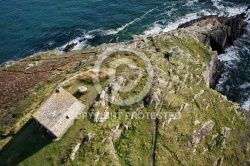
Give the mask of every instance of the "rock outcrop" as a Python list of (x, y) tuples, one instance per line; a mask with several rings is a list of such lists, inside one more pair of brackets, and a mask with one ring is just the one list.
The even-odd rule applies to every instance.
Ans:
[(250, 5), (249, 4), (246, 10), (247, 12), (250, 8)]
[[(199, 40), (203, 43), (209, 45), (212, 49), (213, 51), (217, 51), (219, 55), (220, 54), (224, 53), (226, 48), (227, 48), (235, 43), (234, 42), (246, 32), (246, 28), (247, 24), (246, 21), (247, 15), (248, 14), (244, 13), (235, 16), (229, 17), (225, 17), (213, 16), (215, 15), (201, 17), (201, 18), (190, 21), (179, 26), (178, 28), (186, 28), (191, 26), (195, 26), (204, 27), (212, 25), (212, 29), (208, 32), (200, 35)], [(225, 71), (225, 67), (219, 60), (217, 56), (214, 56), (211, 61), (210, 66), (208, 70), (208, 76), (205, 76), (207, 81), (207, 84), (209, 87), (214, 89), (217, 84), (219, 79), (224, 71)], [(249, 10), (249, 6), (246, 10), (246, 12)]]
[[(246, 32), (246, 28), (247, 24), (246, 21), (247, 15), (246, 13), (242, 13), (235, 16), (229, 17), (221, 17), (213, 15), (207, 16), (202, 17), (194, 20), (192, 20), (179, 26), (178, 28), (185, 28), (196, 25), (200, 27), (212, 25), (213, 26), (212, 30), (202, 35), (206, 36), (202, 38), (201, 42), (210, 45), (213, 50), (218, 52), (218, 54), (224, 53), (226, 48), (227, 48), (232, 45), (233, 45), (234, 41), (236, 40)], [(247, 12), (249, 8), (247, 8), (246, 12)]]
[(78, 44), (76, 43), (70, 43), (72, 44), (68, 44), (62, 51), (67, 52), (72, 51), (70, 50), (74, 49), (74, 47)]
[[(226, 48), (227, 48), (232, 45), (233, 45), (234, 41), (238, 39), (239, 37), (243, 35), (246, 30), (246, 26), (247, 24), (245, 21), (246, 17), (246, 13), (244, 13), (231, 17), (228, 18), (222, 17), (219, 19), (221, 24), (217, 26), (218, 27), (212, 30), (207, 34), (203, 42), (207, 43), (211, 46), (212, 50), (217, 51), (219, 55), (220, 54), (224, 53)], [(224, 72), (225, 70), (225, 66), (219, 61), (217, 57), (212, 58), (212, 63), (210, 69), (210, 76), (209, 87), (210, 87), (214, 89), (217, 84), (219, 79)]]
[[(0, 120), (0, 149), (0, 164), (5, 165), (26, 165), (43, 163), (47, 165), (147, 165), (243, 165), (249, 161), (250, 135), (249, 113), (242, 110), (234, 103), (229, 101), (223, 96), (212, 89), (224, 68), (217, 59), (218, 53), (222, 52), (238, 37), (244, 32), (244, 15), (239, 15), (231, 18), (208, 16), (181, 25), (179, 29), (157, 35), (147, 36), (136, 36), (134, 40), (122, 43), (105, 44), (61, 55), (52, 55), (48, 53), (42, 53), (7, 66), (0, 68)], [(61, 86), (80, 101), (88, 106), (88, 110), (77, 120), (60, 141), (52, 144), (44, 134), (40, 138), (40, 133), (35, 131), (36, 124), (33, 120), (23, 125), (30, 117), (32, 113), (54, 89), (57, 85)], [(17, 134), (1, 137), (4, 129), (10, 131), (16, 129)], [(212, 43), (219, 47), (213, 50), (204, 44)], [(129, 98), (133, 99), (131, 104), (127, 104), (123, 101)], [(57, 107), (61, 103), (52, 103), (50, 109)], [(99, 83), (92, 78), (99, 74)], [(14, 125), (19, 116), (22, 122)], [(95, 67), (97, 63), (101, 63), (100, 70)], [(37, 65), (28, 65), (34, 62), (38, 61)], [(147, 76), (153, 73), (152, 79)], [(34, 147), (28, 150), (27, 145)], [(74, 49), (70, 45), (67, 50)], [(11, 100), (17, 98), (19, 102)], [(95, 87), (100, 83), (100, 88)]]
[(194, 134), (192, 139), (190, 143), (191, 146), (193, 146), (199, 143), (201, 140), (203, 138), (212, 130), (214, 125), (213, 126), (213, 121), (209, 121), (204, 124), (203, 125), (199, 131)]
[(212, 58), (211, 62), (210, 62), (208, 67), (206, 71), (203, 73), (204, 79), (206, 82), (207, 86), (213, 89), (215, 89), (215, 88), (217, 84), (219, 79), (224, 72), (225, 71), (225, 67), (223, 63), (219, 61), (218, 57), (217, 55), (213, 55)]
[(219, 27), (209, 32), (206, 39), (213, 50), (215, 50), (220, 54), (225, 52), (225, 49), (232, 45), (233, 45), (234, 41), (238, 39), (239, 37), (243, 35), (246, 30), (247, 23), (245, 22), (246, 16), (246, 15), (247, 14), (244, 13), (231, 17), (223, 19), (220, 20), (222, 20), (221, 25), (217, 26)]

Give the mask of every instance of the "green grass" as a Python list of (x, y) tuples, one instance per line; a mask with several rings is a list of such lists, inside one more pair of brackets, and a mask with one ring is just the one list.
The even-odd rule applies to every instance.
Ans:
[(131, 124), (128, 130), (124, 131), (121, 137), (116, 141), (115, 146), (116, 147), (118, 156), (119, 156), (121, 165), (131, 165), (131, 166), (136, 164), (139, 165), (150, 165), (151, 161), (152, 150), (153, 132), (153, 127), (154, 125), (153, 120), (149, 119), (150, 120), (142, 120), (136, 119), (131, 121)]
[[(166, 88), (166, 96), (161, 111), (163, 113), (177, 113), (183, 104), (188, 103), (188, 107), (181, 111), (181, 118), (174, 120), (169, 123), (164, 123), (165, 119), (160, 119), (157, 141), (156, 165), (212, 165), (215, 160), (223, 158), (223, 165), (236, 165), (243, 164), (249, 157), (247, 153), (247, 146), (250, 142), (246, 135), (249, 130), (249, 127), (242, 115), (237, 115), (237, 109), (234, 103), (224, 100), (220, 94), (206, 87), (202, 74), (206, 69), (206, 65), (210, 62), (212, 53), (207, 47), (188, 36), (182, 39), (178, 37), (173, 36), (167, 41), (158, 36), (149, 41), (149, 49), (156, 49), (158, 57), (150, 62), (155, 66), (159, 67), (164, 72), (155, 72), (155, 78), (162, 74), (166, 80), (170, 80), (170, 84)], [(0, 153), (0, 163), (11, 165), (85, 165), (115, 165), (117, 161), (122, 165), (151, 165), (154, 128), (154, 120), (150, 119), (127, 119), (125, 115), (124, 117), (109, 119), (101, 124), (94, 123), (87, 117), (76, 120), (74, 124), (60, 140), (55, 142), (47, 138), (42, 138), (38, 132), (34, 119), (28, 122), (22, 128), (3, 149)], [(76, 82), (65, 88), (67, 90), (85, 104), (90, 105), (98, 94), (90, 81), (78, 80)], [(27, 108), (27, 112), (34, 110), (48, 93), (52, 91), (56, 82), (52, 80), (38, 85), (32, 101), (31, 108)], [(214, 128), (194, 147), (189, 147), (188, 144), (192, 140), (193, 134), (201, 128), (203, 124), (209, 120), (213, 120)], [(143, 103), (141, 101), (130, 106), (125, 106), (109, 105), (108, 112), (113, 113), (121, 112), (124, 114), (133, 112)], [(133, 60), (142, 68), (145, 69), (144, 63), (135, 56), (122, 53), (118, 53), (105, 61), (103, 68), (108, 67), (111, 60), (115, 60), (124, 56)], [(162, 54), (169, 50), (173, 47), (179, 47), (185, 55), (190, 53), (191, 57), (186, 57), (182, 55), (171, 57), (169, 64)], [(112, 154), (108, 139), (112, 134), (111, 130), (119, 125), (122, 130), (121, 136), (116, 140), (112, 140), (115, 150), (115, 156)], [(126, 93), (120, 93), (121, 97), (125, 99), (135, 95), (141, 91), (146, 79), (146, 73), (133, 91)], [(230, 127), (231, 133), (226, 140), (226, 145), (223, 149), (222, 127)], [(72, 150), (79, 142), (83, 142), (78, 152), (74, 161), (69, 159)], [(95, 52), (95, 50), (82, 50), (82, 51), (65, 54), (65, 56), (71, 56), (74, 54), (86, 56)], [(155, 103), (138, 111), (142, 112), (155, 112)], [(62, 71), (66, 71), (63, 76), (73, 75), (74, 71), (74, 66), (69, 66)], [(78, 86), (86, 86), (88, 90), (87, 94), (81, 95), (77, 92)], [(80, 70), (85, 71), (93, 67), (94, 59)], [(88, 142), (83, 141), (84, 137), (89, 133), (93, 134), (93, 138)], [(193, 97), (202, 90), (205, 92), (195, 99)], [(119, 74), (124, 68), (125, 66), (118, 68), (116, 75)], [(101, 106), (89, 111), (99, 111), (103, 109)], [(150, 58), (152, 55), (145, 50), (141, 50)], [(105, 78), (101, 83), (103, 86), (107, 85), (107, 81)], [(153, 93), (157, 87), (151, 87), (150, 93)], [(184, 79), (186, 74), (189, 76), (184, 84)], [(173, 90), (176, 91), (179, 89), (178, 93), (168, 93)], [(128, 130), (124, 130), (125, 125), (129, 126)], [(195, 125), (195, 120), (199, 120), (199, 124)], [(178, 76), (180, 78), (174, 81), (173, 78)], [(179, 70), (182, 63), (184, 68)], [(208, 149), (204, 154), (204, 149)], [(42, 93), (45, 88), (47, 90)], [(195, 154), (192, 152), (196, 150)]]
[(36, 153), (47, 145), (53, 141), (48, 137), (42, 138), (38, 131), (38, 127), (35, 121), (31, 120), (25, 124), (22, 128), (9, 142), (3, 149), (0, 153), (0, 163), (3, 165), (16, 165), (22, 162), (22, 161)]

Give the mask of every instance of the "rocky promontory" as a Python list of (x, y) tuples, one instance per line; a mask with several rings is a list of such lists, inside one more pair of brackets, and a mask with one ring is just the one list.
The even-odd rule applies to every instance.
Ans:
[[(224, 53), (225, 53), (226, 48), (227, 48), (233, 45), (235, 41), (245, 33), (247, 24), (245, 20), (248, 18), (247, 13), (249, 9), (247, 8), (245, 13), (244, 13), (229, 17), (225, 17), (221, 16), (221, 17), (214, 15), (201, 17), (201, 18), (185, 23), (179, 26), (178, 28), (187, 28), (191, 26), (196, 26), (201, 27), (212, 26), (212, 28), (206, 32), (201, 34), (199, 38), (199, 41), (211, 47), (213, 51), (217, 51), (218, 55)], [(215, 57), (212, 62), (211, 65), (212, 66), (211, 71), (209, 86), (210, 87), (214, 89), (221, 75), (224, 71), (225, 68), (223, 64), (219, 61), (217, 57)]]
[[(64, 55), (57, 50), (53, 50), (36, 54), (16, 62), (6, 64), (0, 68), (0, 113), (0, 164), (5, 165), (58, 165), (249, 165), (250, 157), (250, 132), (249, 113), (213, 89), (224, 68), (216, 56), (220, 54), (244, 33), (246, 25), (246, 14), (242, 14), (231, 17), (208, 16), (180, 25), (178, 29), (169, 32), (146, 36), (140, 35), (134, 36), (133, 40), (121, 43), (111, 43), (76, 51), (72, 51), (74, 44), (67, 46)], [(59, 85), (88, 107), (59, 141), (55, 141), (44, 131), (39, 129), (32, 115), (46, 100), (51, 93), (55, 92)]]

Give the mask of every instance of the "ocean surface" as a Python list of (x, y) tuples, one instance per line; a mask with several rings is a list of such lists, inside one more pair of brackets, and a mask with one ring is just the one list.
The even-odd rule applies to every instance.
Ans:
[[(135, 1), (129, 0), (78, 0), (62, 1), (56, 0), (52, 1), (48, 0), (0, 0), (0, 64), (10, 61), (17, 60), (35, 53), (56, 48), (63, 49), (65, 45), (80, 39), (84, 40), (73, 49), (80, 49), (86, 47), (99, 45), (103, 43), (124, 41), (132, 39), (131, 35), (138, 34), (155, 34), (169, 31), (178, 27), (178, 25), (187, 21), (206, 15), (224, 15), (228, 16), (237, 14), (243, 12), (246, 8), (248, 1), (240, 0), (231, 1), (221, 0), (139, 0)], [(243, 38), (238, 41), (234, 47), (228, 49), (227, 53), (220, 56), (220, 59), (226, 64), (227, 69), (216, 88), (219, 91), (224, 94), (230, 99), (237, 102), (248, 110), (250, 106), (250, 56), (250, 44), (249, 40), (250, 34), (250, 26), (248, 26), (249, 31)]]

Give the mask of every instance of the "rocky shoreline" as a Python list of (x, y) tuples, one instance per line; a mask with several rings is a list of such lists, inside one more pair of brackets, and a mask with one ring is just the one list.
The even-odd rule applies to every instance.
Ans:
[[(242, 13), (235, 16), (227, 17), (220, 17), (215, 15), (207, 16), (202, 17), (183, 24), (178, 27), (178, 29), (182, 28), (186, 28), (194, 25), (202, 27), (203, 26), (208, 26), (208, 24), (212, 24), (213, 28), (209, 31), (205, 33), (200, 36), (199, 40), (206, 45), (209, 45), (212, 49), (213, 51), (217, 51), (218, 55), (225, 53), (226, 48), (227, 48), (233, 45), (235, 41), (243, 35), (246, 31), (247, 22), (246, 21), (247, 17), (247, 13), (249, 9), (249, 7), (248, 6), (245, 13)], [(209, 85), (213, 90), (217, 84), (219, 79), (225, 70), (225, 66), (218, 60), (217, 55), (211, 62)]]
[[(222, 53), (240, 37), (244, 34), (246, 26), (246, 14), (241, 14), (230, 17), (206, 16), (181, 25), (175, 30), (165, 33), (145, 36), (141, 35), (135, 36), (133, 40), (127, 42), (106, 44), (96, 47), (92, 47), (77, 51), (70, 51), (76, 44), (72, 44), (65, 47), (67, 53), (59, 55), (57, 50), (40, 53), (13, 63), (7, 64), (0, 68), (0, 95), (0, 111), (1, 115), (0, 130), (0, 161), (4, 159), (3, 164), (8, 165), (39, 160), (43, 160), (44, 155), (53, 149), (54, 163), (67, 164), (71, 162), (96, 163), (103, 165), (109, 163), (116, 165), (138, 165), (149, 163), (156, 165), (172, 164), (189, 165), (194, 161), (199, 165), (206, 163), (217, 165), (222, 163), (248, 165), (250, 160), (249, 151), (250, 139), (249, 132), (249, 114), (235, 104), (229, 101), (223, 96), (213, 90), (225, 68), (218, 59), (218, 55)], [(65, 89), (88, 106), (88, 111), (92, 116), (77, 120), (75, 124), (58, 144), (66, 151), (59, 150), (54, 143), (47, 144), (37, 148), (33, 153), (27, 155), (25, 150), (19, 149), (12, 154), (11, 149), (15, 147), (15, 141), (24, 142), (34, 136), (38, 135), (31, 119), (32, 114), (46, 99), (58, 85), (63, 85)], [(154, 75), (151, 88), (143, 100), (129, 105), (111, 105), (112, 101), (128, 97), (143, 90), (142, 84), (147, 82), (147, 66), (145, 67), (142, 60), (135, 56), (144, 55), (152, 65)], [(119, 84), (114, 81), (106, 85), (107, 79), (114, 71), (107, 68), (121, 63), (126, 58), (138, 62), (138, 66), (131, 65), (129, 71), (118, 68)], [(134, 115), (127, 119), (119, 119), (111, 120), (105, 116), (118, 112), (126, 113), (131, 112), (140, 113), (147, 112), (156, 113), (155, 119), (134, 119)], [(110, 58), (104, 62), (99, 78), (104, 88), (99, 94), (93, 85), (93, 79), (96, 63), (101, 56)], [(134, 81), (136, 88), (130, 93), (124, 93), (120, 96), (116, 87), (136, 78), (141, 78), (141, 81)], [(161, 119), (159, 115), (170, 112), (174, 113), (165, 119)], [(79, 88), (84, 86), (89, 90), (84, 93), (78, 94)], [(20, 154), (33, 157), (26, 160), (19, 158)], [(37, 152), (43, 154), (39, 159)], [(91, 139), (85, 140), (91, 134)], [(32, 127), (32, 131), (27, 130)], [(46, 136), (42, 135), (46, 141)], [(82, 153), (77, 153), (78, 149)]]

